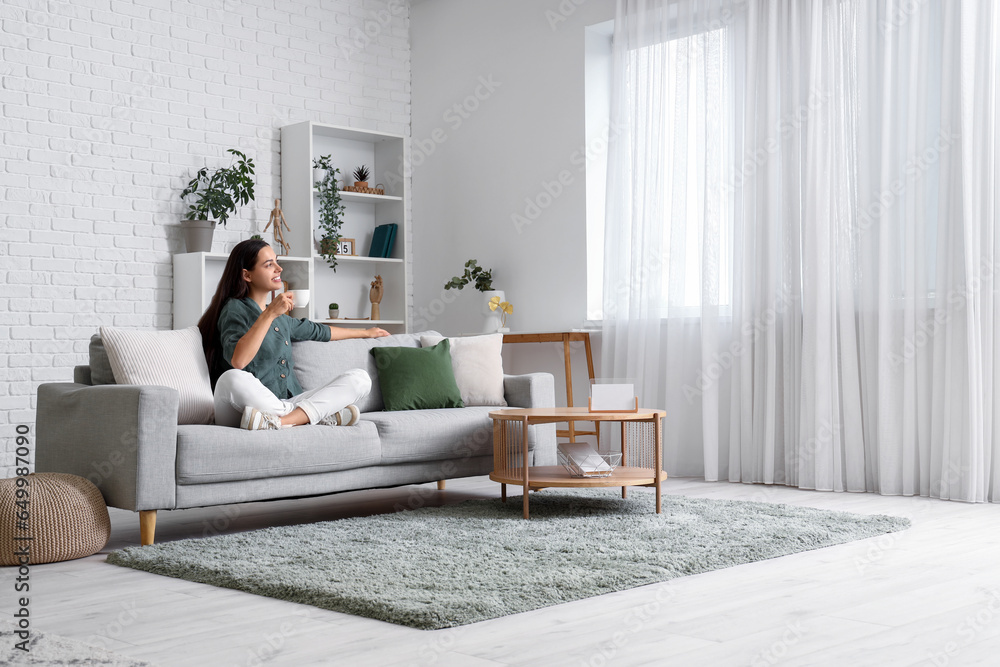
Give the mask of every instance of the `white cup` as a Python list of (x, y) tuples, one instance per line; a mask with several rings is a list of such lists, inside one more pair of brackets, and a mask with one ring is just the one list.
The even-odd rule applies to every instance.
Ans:
[(288, 293), (292, 295), (294, 300), (294, 308), (304, 308), (309, 305), (310, 297), (310, 290), (289, 290)]

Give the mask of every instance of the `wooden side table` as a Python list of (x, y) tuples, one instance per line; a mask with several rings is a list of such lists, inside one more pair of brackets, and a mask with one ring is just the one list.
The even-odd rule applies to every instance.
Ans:
[[(589, 379), (593, 382), (595, 375), (589, 331), (565, 331), (561, 332), (517, 333), (504, 333), (503, 343), (522, 343), (563, 342), (563, 348), (566, 385), (567, 407), (574, 407), (571, 362), (571, 342), (583, 342), (585, 350)], [(594, 430), (576, 430), (575, 423), (570, 421), (567, 429), (561, 430), (557, 429), (556, 437), (568, 437), (570, 442), (576, 442), (576, 435), (593, 435), (597, 437), (599, 442), (599, 429), (595, 426)]]
[[(621, 487), (623, 499), (627, 496), (627, 486), (654, 486), (656, 491), (656, 513), (661, 513), (661, 482), (668, 477), (662, 469), (662, 420), (666, 415), (664, 410), (641, 409), (637, 412), (596, 413), (584, 408), (529, 408), (501, 409), (488, 413), (493, 422), (494, 469), (489, 478), (500, 483), (502, 500), (506, 503), (506, 484), (516, 484), (523, 487), (523, 517), (529, 519), (529, 490), (551, 487)], [(528, 466), (528, 429), (529, 425), (576, 421), (621, 421), (622, 449), (622, 464), (608, 477), (574, 477), (562, 466)]]

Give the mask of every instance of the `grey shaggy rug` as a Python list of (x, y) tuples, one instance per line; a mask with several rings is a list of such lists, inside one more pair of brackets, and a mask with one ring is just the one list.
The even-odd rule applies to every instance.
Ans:
[(82, 665), (108, 667), (154, 667), (151, 663), (134, 659), (84, 642), (54, 634), (30, 629), (25, 651), (15, 647), (24, 640), (15, 634), (20, 628), (13, 623), (0, 620), (0, 635), (4, 642), (0, 649), (0, 665), (44, 665), (49, 667), (58, 666), (78, 666)]
[(908, 529), (909, 519), (879, 515), (862, 515), (775, 504), (663, 496), (663, 513), (657, 516), (652, 489), (632, 489), (626, 501), (617, 489), (589, 490), (551, 489), (531, 495), (531, 520), (522, 520), (521, 498), (469, 501), (456, 505), (165, 543), (114, 551), (107, 560), (114, 564), (423, 629), (452, 627), (695, 574)]

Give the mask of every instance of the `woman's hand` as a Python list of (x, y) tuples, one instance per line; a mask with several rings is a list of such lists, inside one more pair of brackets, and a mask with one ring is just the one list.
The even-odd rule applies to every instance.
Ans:
[(389, 336), (389, 332), (377, 327), (366, 329), (361, 329), (345, 327), (336, 327), (329, 325), (331, 336), (331, 341), (362, 338), (377, 338)]
[(233, 368), (242, 369), (253, 360), (270, 329), (271, 323), (278, 317), (289, 312), (294, 306), (294, 298), (292, 294), (285, 292), (275, 296), (258, 317), (247, 333), (242, 336), (235, 347), (231, 362)]
[(271, 319), (275, 319), (280, 316), (289, 313), (294, 307), (294, 296), (288, 292), (284, 292), (275, 296), (264, 311)]

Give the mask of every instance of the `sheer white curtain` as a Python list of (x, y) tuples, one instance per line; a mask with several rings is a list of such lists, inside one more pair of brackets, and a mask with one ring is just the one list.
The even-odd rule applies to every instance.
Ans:
[(665, 455), (671, 473), (734, 481), (780, 483), (814, 489), (864, 491), (982, 501), (1000, 495), (1000, 438), (993, 426), (1000, 402), (995, 264), (998, 258), (997, 83), (1000, 76), (1000, 7), (988, 0), (930, 0), (921, 4), (888, 0), (718, 0), (714, 2), (619, 0), (615, 29), (605, 262), (604, 376), (638, 378), (643, 404), (667, 407)]

